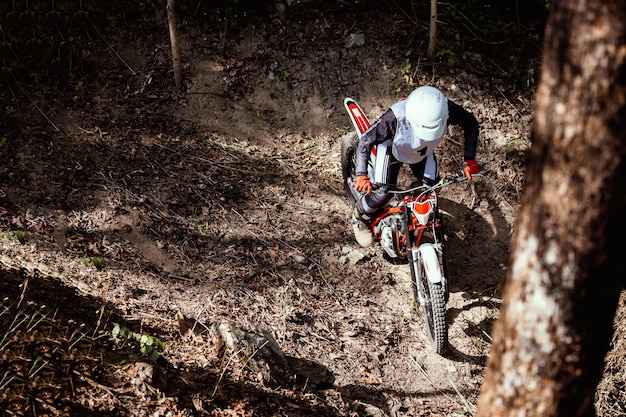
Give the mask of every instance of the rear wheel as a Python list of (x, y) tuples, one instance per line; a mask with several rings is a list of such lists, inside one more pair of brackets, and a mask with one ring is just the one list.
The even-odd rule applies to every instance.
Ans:
[(356, 205), (356, 200), (353, 194), (350, 186), (348, 182), (349, 179), (354, 179), (355, 161), (355, 154), (359, 139), (356, 133), (354, 132), (343, 136), (341, 146), (341, 165), (344, 191), (352, 207)]
[(418, 260), (413, 264), (414, 272), (412, 279), (416, 305), (420, 305), (418, 293), (418, 287), (421, 291), (423, 296), (423, 303), (421, 303), (424, 313), (424, 318), (426, 326), (426, 331), (431, 347), (436, 353), (441, 354), (446, 346), (448, 337), (448, 331), (446, 317), (446, 302), (445, 289), (442, 283), (434, 283), (429, 280), (426, 274), (425, 265), (421, 256), (417, 254)]

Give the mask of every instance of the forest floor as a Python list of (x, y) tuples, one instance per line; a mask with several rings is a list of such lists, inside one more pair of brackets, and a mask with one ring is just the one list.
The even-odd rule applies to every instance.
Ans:
[[(97, 41), (81, 73), (63, 87), (15, 88), (14, 107), (4, 113), (14, 121), (0, 143), (0, 364), (0, 407), (9, 415), (114, 415), (345, 416), (368, 415), (409, 416), (459, 416), (473, 414), (491, 341), (489, 334), (498, 311), (523, 180), (523, 163), (532, 121), (532, 95), (518, 88), (477, 52), (462, 69), (416, 59), (398, 39), (410, 38), (413, 27), (382, 11), (334, 8), (277, 16), (263, 25), (250, 21), (233, 33), (209, 22), (182, 22), (185, 91), (174, 90), (166, 25), (148, 35), (106, 31), (106, 44)], [(354, 240), (349, 221), (350, 209), (342, 191), (339, 158), (340, 137), (352, 129), (342, 101), (347, 95), (357, 100), (372, 121), (395, 101), (422, 84), (434, 85), (475, 114), (482, 126), (477, 159), (485, 177), (443, 189), (440, 194), (446, 229), (447, 272), (451, 293), (448, 304), (449, 348), (440, 356), (428, 349), (420, 312), (414, 310), (407, 265), (387, 261), (379, 247), (360, 248)], [(267, 329), (287, 356), (307, 362), (328, 375), (324, 383), (276, 387), (211, 344), (208, 338), (185, 330), (192, 321), (208, 326), (231, 321)], [(438, 152), (442, 172), (456, 172), (461, 165), (463, 134), (454, 127)], [(350, 45), (351, 34), (363, 35), (364, 45)], [(378, 25), (358, 24), (376, 19)], [(96, 40), (102, 33), (90, 30)]]

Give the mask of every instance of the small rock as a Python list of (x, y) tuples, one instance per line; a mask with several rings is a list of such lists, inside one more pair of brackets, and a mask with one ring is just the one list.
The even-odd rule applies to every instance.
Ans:
[(387, 417), (387, 414), (377, 407), (373, 405), (361, 402), (356, 402), (350, 407), (360, 415), (358, 416), (371, 417)]
[(346, 258), (351, 265), (355, 265), (365, 259), (365, 254), (359, 250), (355, 249), (347, 255), (346, 254)]
[(271, 385), (286, 385), (290, 382), (292, 374), (286, 358), (275, 339), (266, 331), (249, 324), (231, 323), (223, 323), (218, 326), (217, 331), (224, 345), (232, 352), (237, 352), (241, 362), (246, 364), (247, 367), (261, 375), (263, 380)]
[(146, 384), (162, 391), (167, 390), (167, 378), (165, 373), (159, 365), (145, 362), (137, 362), (129, 365), (125, 368), (127, 372), (126, 376), (129, 378), (125, 391), (132, 391), (136, 390), (144, 393), (148, 391)]
[(461, 88), (457, 85), (456, 84), (452, 84), (450, 88), (450, 90), (454, 93), (460, 98), (464, 100), (469, 98), (469, 95)]
[(363, 46), (365, 42), (365, 38), (363, 33), (353, 33), (349, 34), (345, 42), (344, 47), (347, 48), (351, 48)]
[(324, 366), (313, 361), (287, 356), (288, 363), (290, 368), (294, 374), (295, 378), (294, 382), (296, 385), (304, 387), (310, 390), (322, 390), (332, 387), (335, 381), (335, 377), (331, 371)]
[(306, 257), (299, 254), (294, 254), (293, 257), (295, 261), (302, 264), (303, 263), (305, 263), (306, 259)]

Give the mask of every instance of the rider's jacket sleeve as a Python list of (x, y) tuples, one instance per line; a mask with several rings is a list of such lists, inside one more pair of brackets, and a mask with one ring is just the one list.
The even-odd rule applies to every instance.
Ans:
[(359, 141), (356, 153), (356, 159), (355, 174), (358, 176), (363, 175), (367, 175), (367, 167), (368, 161), (372, 147), (389, 139), (393, 139), (397, 126), (397, 120), (392, 110), (389, 109), (365, 132)]
[(459, 105), (449, 100), (448, 101), (449, 117), (448, 124), (458, 125), (463, 129), (465, 141), (464, 148), (464, 160), (474, 160), (475, 156), (479, 133), (479, 125), (474, 115)]

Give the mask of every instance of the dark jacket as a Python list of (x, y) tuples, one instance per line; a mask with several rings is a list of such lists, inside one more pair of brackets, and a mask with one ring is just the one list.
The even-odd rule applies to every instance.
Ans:
[[(359, 142), (356, 152), (357, 159), (354, 173), (358, 176), (363, 175), (367, 175), (367, 165), (372, 147), (395, 137), (398, 122), (393, 111), (389, 109), (364, 133)], [(473, 114), (454, 102), (448, 100), (448, 125), (458, 125), (463, 129), (465, 141), (464, 148), (464, 160), (474, 160), (477, 146), (479, 131), (479, 125)]]

